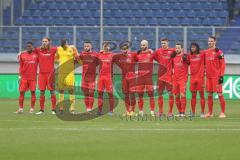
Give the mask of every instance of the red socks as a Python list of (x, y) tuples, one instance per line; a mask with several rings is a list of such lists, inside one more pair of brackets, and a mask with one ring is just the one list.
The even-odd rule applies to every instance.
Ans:
[(185, 113), (186, 107), (186, 97), (181, 97), (181, 112)]
[(177, 97), (176, 100), (176, 104), (179, 114), (181, 111), (181, 104), (180, 97)]
[(23, 109), (24, 97), (25, 94), (24, 93), (20, 93), (19, 100), (19, 106), (22, 110)]
[(204, 113), (205, 111), (205, 101), (204, 92), (200, 92), (200, 99), (201, 109), (201, 113)]
[(173, 110), (174, 101), (174, 97), (172, 95), (170, 96), (169, 97), (169, 112), (167, 113), (172, 114)]
[(36, 96), (35, 92), (32, 92), (31, 95), (31, 108), (34, 108), (36, 100)]
[(161, 94), (158, 99), (159, 110), (159, 114), (163, 114), (163, 96)]
[(114, 98), (112, 93), (108, 93), (109, 98), (110, 112), (113, 112), (114, 106)]
[(44, 110), (45, 98), (44, 94), (43, 97), (41, 94), (40, 99), (40, 108), (43, 112)]
[(195, 92), (192, 93), (191, 105), (192, 113), (195, 114), (196, 103), (196, 99), (197, 93)]
[(219, 95), (219, 99), (221, 107), (221, 112), (224, 113), (225, 113), (225, 100), (222, 94), (220, 97)]
[(125, 96), (125, 103), (126, 111), (129, 112), (130, 112), (130, 103), (129, 94), (126, 93)]
[(143, 94), (139, 94), (139, 102), (138, 100), (139, 111), (142, 111), (143, 109)]
[(209, 113), (212, 114), (213, 110), (213, 96), (212, 95), (208, 95), (208, 105)]
[(51, 109), (52, 107), (52, 110), (55, 110), (56, 108), (56, 95), (54, 94), (51, 95), (51, 101), (52, 105)]

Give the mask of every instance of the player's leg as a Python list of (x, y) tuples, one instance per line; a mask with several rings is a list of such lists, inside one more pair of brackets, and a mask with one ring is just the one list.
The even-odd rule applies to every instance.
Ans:
[(34, 111), (35, 104), (36, 100), (36, 95), (35, 91), (31, 91), (31, 107), (29, 113), (33, 113)]
[(223, 85), (219, 84), (218, 89), (218, 95), (221, 108), (221, 112), (219, 116), (219, 118), (225, 118), (226, 117), (225, 113), (225, 109), (226, 105), (224, 97), (222, 93), (222, 86)]
[(173, 84), (171, 83), (167, 83), (167, 86), (166, 86), (169, 96), (169, 107), (168, 116), (173, 116), (173, 109), (174, 103), (173, 88)]
[(28, 81), (29, 90), (31, 91), (31, 107), (29, 112), (32, 113), (34, 112), (34, 110), (36, 99), (36, 92), (35, 94), (36, 88), (36, 82), (37, 84), (36, 80), (30, 80), (32, 81)]
[(130, 108), (131, 112), (131, 115), (133, 115), (135, 111), (136, 101), (135, 94), (134, 93), (130, 93), (130, 100), (131, 110)]
[(24, 103), (25, 93), (29, 88), (27, 80), (21, 79), (19, 82), (19, 93), (20, 93), (19, 97), (18, 101), (19, 99), (19, 109), (15, 112), (13, 113), (23, 113), (23, 109), (24, 105), (23, 105)]
[(178, 82), (174, 82), (174, 86), (173, 91), (175, 95), (175, 101), (179, 114), (181, 114), (181, 110), (182, 112), (181, 107), (180, 92), (180, 89), (178, 84), (176, 83)]
[(40, 114), (44, 113), (45, 106), (44, 108), (45, 102), (45, 92), (47, 81), (45, 74), (40, 73), (38, 77), (38, 87), (40, 91), (39, 104), (40, 102), (40, 111), (35, 114)]
[(89, 83), (82, 81), (82, 86), (81, 87), (84, 97), (84, 101), (87, 112), (88, 111), (90, 107), (89, 106), (89, 95), (90, 97), (89, 93), (88, 84)]
[(94, 99), (94, 94), (95, 82), (91, 82), (91, 86), (89, 90), (89, 109), (92, 110), (93, 109)]
[(192, 116), (195, 116), (196, 104), (197, 90), (197, 82), (195, 80), (191, 79), (190, 84), (190, 90), (192, 95), (191, 100), (191, 108)]
[(113, 88), (113, 86), (112, 79), (109, 77), (110, 78), (106, 78), (104, 81), (105, 87), (108, 94), (110, 108), (109, 109), (109, 115), (111, 116), (113, 114), (114, 104)]
[(75, 109), (75, 98), (74, 89), (72, 88), (71, 87), (68, 91), (69, 95), (70, 105), (70, 112), (73, 113), (74, 113)]
[(59, 111), (61, 111), (65, 108), (64, 97), (64, 90), (62, 89), (60, 90), (59, 91), (59, 98), (58, 103), (62, 104), (59, 106)]
[(158, 114), (160, 116), (162, 116), (163, 112), (163, 92), (165, 87), (165, 83), (163, 81), (159, 80), (158, 83), (158, 95), (159, 93), (158, 100), (159, 111)]
[(51, 73), (48, 75), (47, 88), (50, 92), (51, 96), (51, 106), (52, 114), (55, 114), (56, 112), (56, 99), (55, 88), (54, 84), (55, 82), (54, 73), (55, 72)]
[(204, 91), (201, 91), (199, 92), (200, 96), (200, 100), (201, 110), (201, 116), (199, 117), (204, 118), (205, 112), (205, 98)]
[(150, 112), (151, 116), (155, 116), (155, 112), (154, 109), (155, 111), (155, 106), (154, 93), (153, 86), (151, 85), (147, 86), (146, 87), (147, 93), (149, 97), (150, 108)]
[(180, 87), (181, 104), (182, 115), (184, 116), (186, 111), (186, 83), (184, 82), (180, 82), (179, 86), (180, 84), (179, 88)]
[(56, 95), (54, 90), (50, 90), (51, 97), (51, 101), (52, 107), (51, 105), (52, 114), (56, 114)]
[(102, 115), (103, 100), (104, 87), (103, 78), (102, 80), (100, 76), (99, 78), (98, 83), (98, 114), (101, 115)]
[(130, 95), (128, 83), (126, 79), (124, 77), (122, 80), (122, 89), (124, 96), (125, 106), (126, 110), (126, 114), (129, 114), (130, 112), (130, 104), (131, 106), (130, 101)]
[(18, 114), (23, 113), (23, 108), (25, 93), (25, 91), (20, 91), (20, 94), (18, 99), (19, 101), (19, 107), (17, 111), (14, 113), (20, 113)]
[(213, 81), (212, 79), (208, 79), (207, 77), (206, 86), (206, 90), (208, 93), (208, 112), (205, 117), (213, 117)]
[(192, 93), (191, 102), (191, 108), (192, 116), (195, 116), (196, 104), (196, 102), (197, 92), (195, 91), (190, 92)]

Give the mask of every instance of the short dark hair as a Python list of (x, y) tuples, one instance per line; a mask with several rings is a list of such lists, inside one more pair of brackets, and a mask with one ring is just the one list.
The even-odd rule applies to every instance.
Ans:
[(214, 40), (215, 42), (217, 40), (215, 36), (209, 36), (209, 38)]
[(61, 39), (60, 42), (61, 46), (63, 46), (67, 44), (67, 39)]
[(84, 43), (88, 43), (91, 44), (93, 43), (89, 40), (85, 40), (87, 41), (84, 41)]
[(197, 51), (196, 51), (198, 55), (200, 52), (200, 47), (198, 43), (194, 42), (192, 42), (190, 46), (190, 53), (193, 54), (191, 50), (192, 45), (193, 46), (196, 46)]
[(174, 45), (180, 45), (182, 49), (183, 46), (181, 42), (178, 42)]
[(160, 40), (162, 41), (169, 41), (169, 39), (165, 37)]
[(33, 42), (31, 41), (29, 41), (25, 44), (28, 44), (33, 45)]

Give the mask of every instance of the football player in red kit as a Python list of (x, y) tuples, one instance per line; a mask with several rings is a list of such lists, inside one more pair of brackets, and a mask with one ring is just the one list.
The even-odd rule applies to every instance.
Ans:
[(140, 45), (141, 49), (142, 50), (138, 51), (137, 59), (138, 65), (138, 73), (136, 81), (137, 85), (137, 91), (139, 98), (138, 104), (139, 108), (139, 115), (142, 116), (143, 116), (143, 104), (144, 106), (143, 98), (145, 89), (150, 99), (150, 107), (151, 113), (150, 111), (151, 116), (155, 116), (154, 110), (155, 106), (154, 97), (154, 90), (152, 81), (153, 67), (153, 62), (155, 57), (152, 50), (148, 49), (148, 41), (146, 40), (142, 40)]
[(123, 44), (125, 45), (121, 46), (120, 45), (121, 53), (114, 56), (114, 63), (115, 63), (121, 68), (122, 72), (122, 90), (124, 94), (125, 98), (124, 96), (125, 101), (126, 113), (122, 114), (125, 116), (126, 115), (130, 115), (130, 116), (134, 115), (135, 106), (136, 102), (135, 98), (134, 91), (133, 87), (135, 86), (135, 65), (137, 53), (129, 51), (129, 44)]
[(42, 45), (39, 47), (35, 49), (35, 51), (38, 55), (39, 59), (39, 70), (38, 83), (38, 87), (40, 91), (40, 111), (35, 114), (43, 114), (45, 109), (45, 91), (46, 89), (50, 91), (51, 97), (51, 104), (52, 114), (55, 114), (56, 110), (56, 98), (54, 86), (54, 64), (55, 54), (57, 50), (57, 47), (52, 47), (50, 44), (51, 40), (47, 37), (44, 37), (42, 40)]
[(23, 108), (25, 92), (29, 90), (31, 91), (31, 104), (30, 113), (34, 113), (34, 109), (36, 98), (35, 92), (36, 88), (37, 69), (38, 67), (38, 56), (34, 51), (33, 44), (32, 42), (28, 42), (26, 45), (26, 51), (21, 52), (18, 56), (19, 64), (19, 90), (20, 94), (19, 99), (19, 109), (14, 113), (23, 113)]
[(192, 112), (192, 116), (195, 116), (196, 100), (197, 93), (198, 91), (200, 95), (201, 113), (200, 117), (203, 118), (204, 118), (205, 103), (204, 90), (204, 78), (205, 72), (204, 57), (204, 53), (202, 52), (200, 52), (200, 48), (198, 44), (196, 43), (191, 43), (190, 48), (190, 54), (188, 54), (188, 58), (190, 63), (190, 90), (192, 94), (191, 105)]
[(206, 117), (213, 117), (213, 94), (215, 91), (218, 95), (220, 103), (221, 108), (221, 112), (219, 116), (219, 118), (224, 118), (226, 117), (225, 112), (225, 102), (224, 97), (222, 93), (222, 88), (223, 78), (225, 70), (225, 63), (224, 56), (223, 52), (216, 47), (216, 39), (214, 36), (210, 36), (208, 39), (208, 49), (204, 51), (205, 53), (206, 76), (206, 90), (208, 93), (208, 106), (209, 110), (207, 114), (206, 113)]
[(84, 51), (83, 51), (79, 54), (78, 59), (82, 60), (83, 65), (82, 72), (82, 77), (81, 86), (83, 93), (85, 97), (84, 100), (86, 108), (87, 111), (91, 111), (93, 109), (94, 99), (95, 82), (96, 76), (96, 68), (98, 64), (97, 53), (94, 51), (92, 51), (92, 44), (90, 41), (86, 41), (85, 43), (84, 41)]
[[(168, 116), (173, 116), (173, 112), (174, 98), (172, 91), (173, 86), (172, 79), (172, 73), (173, 75), (172, 69), (173, 63), (172, 65), (172, 60), (171, 56), (175, 50), (174, 48), (169, 48), (169, 40), (166, 38), (162, 38), (161, 41), (161, 45), (162, 47), (158, 49), (155, 53), (155, 58), (157, 62), (163, 66), (164, 67), (159, 67), (158, 74), (158, 86), (159, 98), (158, 96), (159, 113), (158, 111), (159, 116), (162, 116), (163, 112), (163, 94), (165, 89), (166, 89), (169, 95), (169, 107)], [(165, 69), (165, 70), (162, 69), (166, 68)]]
[(104, 42), (103, 45), (103, 49), (97, 56), (99, 63), (100, 67), (99, 68), (98, 87), (98, 114), (101, 115), (102, 115), (103, 100), (103, 94), (105, 89), (108, 94), (109, 98), (109, 103), (110, 107), (109, 114), (111, 116), (113, 115), (114, 103), (113, 89), (112, 76), (112, 72), (113, 58), (114, 54), (108, 50), (110, 50), (110, 45), (108, 42)]
[(188, 64), (187, 55), (183, 53), (182, 43), (176, 43), (176, 51), (174, 52), (172, 57), (174, 57), (173, 62), (173, 76), (174, 88), (173, 88), (175, 96), (177, 106), (179, 111), (180, 111), (179, 115), (180, 117), (184, 117), (185, 116), (186, 104), (186, 86), (188, 78)]

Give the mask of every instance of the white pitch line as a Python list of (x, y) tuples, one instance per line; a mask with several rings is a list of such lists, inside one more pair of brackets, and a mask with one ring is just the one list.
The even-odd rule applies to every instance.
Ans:
[(24, 130), (45, 130), (68, 131), (105, 131), (146, 131), (163, 132), (204, 132), (229, 131), (235, 131), (240, 132), (240, 128), (192, 128), (188, 129), (184, 128), (185, 129), (177, 128), (171, 128), (173, 129), (167, 128), (135, 128), (123, 129), (105, 128), (68, 128), (0, 128), (1, 131), (7, 131)]

